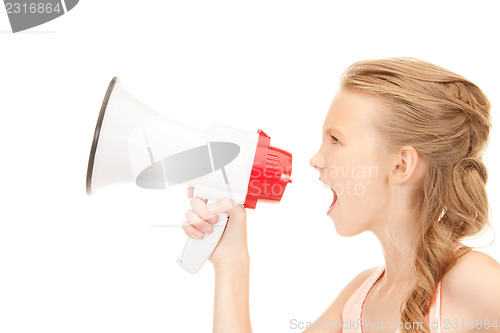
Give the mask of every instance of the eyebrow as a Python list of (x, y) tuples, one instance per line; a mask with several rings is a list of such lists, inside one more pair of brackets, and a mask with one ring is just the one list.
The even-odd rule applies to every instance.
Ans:
[(344, 134), (339, 130), (336, 128), (332, 127), (325, 129), (325, 133), (329, 133), (333, 131), (333, 132), (338, 133), (338, 134), (341, 138), (341, 139), (345, 138)]

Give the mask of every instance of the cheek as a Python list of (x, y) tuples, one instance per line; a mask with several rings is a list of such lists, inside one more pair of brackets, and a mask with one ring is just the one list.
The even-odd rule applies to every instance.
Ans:
[(332, 170), (336, 177), (339, 195), (344, 195), (360, 197), (379, 191), (383, 186), (380, 169), (380, 165), (369, 158), (363, 160), (346, 158), (342, 164), (336, 166), (335, 171), (333, 168)]
[(343, 215), (352, 217), (353, 220), (357, 220), (360, 223), (367, 223), (377, 215), (385, 205), (386, 193), (387, 188), (378, 164), (366, 161), (365, 163), (354, 163), (350, 165), (351, 171), (349, 174), (345, 173), (343, 177), (335, 188), (339, 197), (339, 202), (342, 206)]
[(333, 219), (337, 233), (341, 236), (345, 237), (354, 236), (372, 228), (384, 215), (383, 211), (385, 206), (385, 195), (383, 189), (379, 183), (369, 179), (362, 182), (360, 181), (351, 187), (351, 193), (348, 193), (349, 188), (347, 188), (343, 196), (339, 201), (330, 216)]

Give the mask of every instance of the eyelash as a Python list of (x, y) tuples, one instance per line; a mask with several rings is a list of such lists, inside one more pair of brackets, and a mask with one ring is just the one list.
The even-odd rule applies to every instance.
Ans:
[(334, 143), (334, 144), (339, 143), (339, 140), (335, 137), (331, 135), (329, 136), (333, 139)]

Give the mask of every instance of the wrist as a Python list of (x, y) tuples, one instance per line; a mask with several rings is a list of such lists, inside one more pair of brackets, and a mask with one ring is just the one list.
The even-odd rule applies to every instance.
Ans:
[(213, 263), (214, 270), (216, 274), (235, 273), (244, 273), (249, 272), (250, 262), (250, 258), (248, 253), (230, 258), (225, 258), (219, 262)]

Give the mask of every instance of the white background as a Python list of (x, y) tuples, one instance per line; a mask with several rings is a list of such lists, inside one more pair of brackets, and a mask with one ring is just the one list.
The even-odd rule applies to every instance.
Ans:
[[(245, 130), (262, 129), (272, 137), (271, 145), (293, 152), (293, 180), (279, 205), (260, 203), (255, 211), (249, 211), (249, 244), (251, 256), (251, 315), (254, 332), (300, 332), (290, 328), (290, 320), (313, 321), (327, 308), (347, 282), (364, 269), (383, 264), (382, 250), (372, 233), (344, 239), (336, 234), (332, 221), (324, 215), (332, 199), (331, 192), (323, 189), (308, 161), (320, 146), (322, 121), (338, 86), (339, 75), (345, 67), (356, 60), (396, 56), (410, 56), (433, 62), (458, 73), (477, 83), (491, 100), (494, 126), (486, 161), (490, 174), (488, 187), (494, 228), (498, 229), (500, 116), (498, 32), (500, 25), (493, 1), (323, 1), (100, 1), (82, 0), (72, 11), (58, 19), (22, 33), (12, 35), (6, 13), (0, 13), (0, 189), (0, 332), (211, 332), (213, 308), (213, 269), (208, 262), (196, 276), (185, 272), (175, 262), (186, 239), (180, 228), (157, 228), (150, 225), (182, 223), (189, 204), (183, 186), (171, 192), (139, 191), (132, 187), (104, 190), (89, 198), (85, 192), (85, 177), (90, 146), (97, 117), (109, 80), (116, 74), (128, 90), (155, 110), (180, 121), (203, 128), (213, 122)], [(481, 250), (500, 260), (499, 241)], [(469, 244), (484, 246), (493, 241), (492, 231)]]

